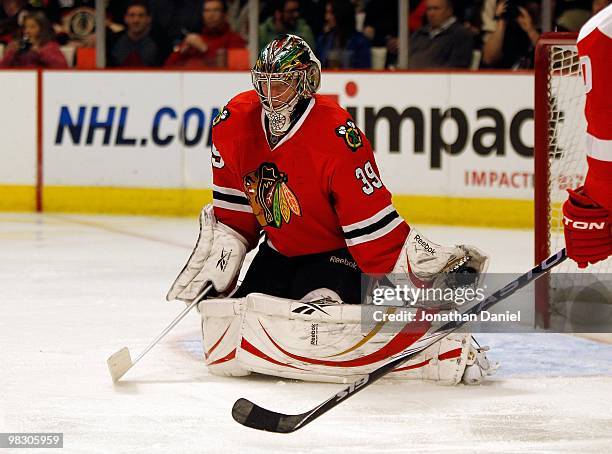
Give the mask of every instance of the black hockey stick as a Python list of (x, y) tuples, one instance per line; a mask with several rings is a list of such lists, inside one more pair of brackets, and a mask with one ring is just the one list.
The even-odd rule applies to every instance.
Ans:
[[(240, 424), (255, 429), (279, 433), (291, 433), (303, 427), (335, 407), (349, 397), (362, 390), (405, 362), (413, 358), (419, 353), (442, 338), (466, 324), (469, 317), (461, 317), (460, 320), (449, 321), (430, 334), (415, 342), (412, 347), (404, 351), (392, 360), (353, 383), (314, 408), (306, 412), (294, 415), (275, 412), (261, 407), (244, 398), (238, 399), (234, 404), (232, 410), (232, 417)], [(505, 286), (492, 294), (481, 302), (469, 308), (464, 314), (478, 314), (514, 293), (548, 272), (567, 258), (566, 252), (564, 248)]]

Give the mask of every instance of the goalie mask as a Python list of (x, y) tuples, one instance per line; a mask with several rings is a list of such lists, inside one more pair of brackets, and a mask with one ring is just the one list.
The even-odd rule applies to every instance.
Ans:
[(312, 97), (320, 85), (321, 65), (308, 45), (303, 39), (293, 35), (284, 35), (267, 44), (261, 51), (251, 72), (253, 85), (260, 98), (261, 103), (270, 125), (270, 132), (275, 136), (283, 135), (289, 128), (291, 124), (291, 116), (300, 100)]

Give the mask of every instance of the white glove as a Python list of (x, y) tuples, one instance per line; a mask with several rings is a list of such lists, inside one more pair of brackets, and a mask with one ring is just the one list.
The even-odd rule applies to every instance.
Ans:
[(215, 220), (213, 206), (209, 204), (203, 208), (200, 217), (200, 233), (194, 249), (185, 266), (172, 285), (166, 297), (169, 302), (175, 299), (191, 303), (208, 282), (212, 283), (217, 293), (222, 295), (234, 282), (239, 273), (246, 254), (248, 242), (244, 237), (229, 227)]
[(415, 288), (449, 288), (469, 286), (474, 288), (479, 284), (480, 280), (488, 265), (488, 256), (475, 247), (470, 245), (442, 246), (432, 242), (412, 227), (392, 272), (388, 277), (395, 286), (405, 285)]
[(485, 272), (488, 262), (488, 256), (474, 246), (468, 245), (442, 246), (432, 242), (412, 227), (393, 272), (402, 272), (408, 274), (412, 273), (421, 281), (435, 283), (440, 274), (445, 274), (465, 270), (479, 274)]

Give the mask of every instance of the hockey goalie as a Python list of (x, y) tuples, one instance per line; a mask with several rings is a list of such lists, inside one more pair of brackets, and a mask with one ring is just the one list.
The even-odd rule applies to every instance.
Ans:
[[(200, 218), (200, 233), (195, 249), (167, 295), (167, 299), (192, 302), (208, 282), (213, 284), (216, 297), (203, 300), (198, 306), (201, 316), (205, 358), (211, 374), (238, 376), (256, 373), (307, 380), (345, 382), (366, 374), (407, 349), (427, 331), (427, 323), (412, 322), (397, 330), (383, 330), (384, 321), (364, 329), (360, 312), (362, 278), (390, 275), (416, 288), (453, 286), (453, 273), (470, 273), (477, 276), (485, 270), (488, 257), (471, 245), (445, 247), (434, 243), (409, 226), (394, 210), (389, 192), (382, 183), (370, 144), (346, 111), (330, 99), (317, 94), (321, 77), (320, 64), (304, 40), (292, 35), (284, 35), (264, 46), (252, 71), (253, 89), (233, 97), (213, 122), (212, 149), (213, 203), (203, 208)], [(421, 355), (390, 374), (395, 378), (431, 380), (446, 384), (477, 383), (494, 370), (469, 333), (454, 333), (423, 351)], [(259, 247), (240, 285), (235, 287), (247, 251)]]

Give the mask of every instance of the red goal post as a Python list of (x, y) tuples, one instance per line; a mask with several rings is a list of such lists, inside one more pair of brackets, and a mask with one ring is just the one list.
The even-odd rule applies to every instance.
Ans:
[[(548, 186), (550, 179), (550, 161), (554, 143), (555, 124), (554, 111), (551, 98), (555, 94), (551, 85), (551, 79), (559, 69), (555, 69), (554, 53), (556, 48), (564, 46), (570, 49), (575, 48), (577, 33), (544, 33), (537, 44), (535, 54), (535, 124), (534, 128), (535, 134), (534, 146), (535, 166), (535, 261), (540, 262), (551, 254), (549, 238), (550, 222), (549, 214), (550, 206), (550, 192)], [(579, 75), (579, 66), (576, 62), (576, 69)], [(584, 150), (584, 158), (586, 161), (586, 154)]]
[[(586, 96), (580, 62), (576, 46), (577, 33), (547, 33), (542, 36), (537, 45), (535, 59), (535, 176), (534, 180), (535, 200), (535, 258), (536, 264), (564, 247), (562, 205), (567, 198), (567, 189), (577, 187), (583, 184), (588, 169), (586, 157), (587, 147), (584, 111)], [(595, 306), (584, 305), (584, 301), (596, 304), (612, 304), (612, 259), (608, 259), (580, 270), (573, 261), (569, 260), (557, 267), (554, 272), (536, 282), (536, 325), (543, 327), (576, 326), (576, 320), (596, 311)], [(604, 311), (612, 311), (607, 306)]]
[[(551, 193), (551, 179), (555, 177), (551, 173), (551, 160), (555, 158), (555, 136), (560, 118), (555, 118), (555, 96), (559, 95), (554, 92), (553, 81), (556, 71), (562, 72), (563, 68), (555, 68), (555, 52), (561, 52), (566, 49), (570, 52), (575, 51), (577, 33), (544, 33), (537, 44), (535, 52), (535, 81), (534, 94), (535, 98), (534, 153), (535, 166), (534, 177), (534, 193), (535, 211), (534, 215), (535, 241), (535, 262), (538, 263), (550, 256), (552, 247), (551, 236), (559, 207), (555, 207), (553, 203), (558, 203)], [(536, 325), (548, 328), (550, 323), (550, 279), (544, 278), (536, 282), (536, 298), (535, 302), (536, 320)]]

